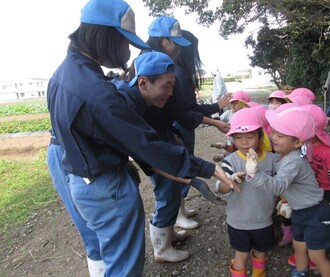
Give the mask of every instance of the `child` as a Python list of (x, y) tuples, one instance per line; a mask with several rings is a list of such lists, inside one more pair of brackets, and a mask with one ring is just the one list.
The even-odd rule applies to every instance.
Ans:
[[(219, 187), (219, 192), (227, 195), (227, 207), (226, 211), (230, 244), (235, 250), (235, 257), (230, 266), (231, 276), (247, 276), (246, 267), (247, 261), (251, 253), (253, 272), (253, 276), (265, 276), (266, 272), (266, 262), (267, 256), (266, 252), (272, 250), (274, 243), (274, 234), (272, 216), (275, 202), (275, 198), (271, 192), (256, 190), (251, 186), (245, 183), (240, 186), (241, 192), (235, 191), (225, 184), (221, 183)], [(233, 116), (230, 131), (225, 135), (232, 137), (238, 150), (228, 156), (223, 160), (222, 165), (225, 172), (235, 180), (242, 174), (238, 172), (245, 171), (245, 166), (246, 156), (249, 148), (253, 148), (257, 152), (260, 165), (260, 169), (268, 174), (273, 175), (276, 155), (263, 149), (263, 126), (258, 114), (252, 109), (246, 108), (236, 112)]]
[(268, 109), (272, 109), (273, 110), (277, 109), (280, 105), (287, 103), (290, 100), (286, 100), (286, 96), (287, 97), (284, 91), (278, 90), (273, 92), (268, 96)]
[[(330, 179), (329, 175), (330, 171), (330, 137), (324, 130), (328, 123), (328, 119), (324, 111), (319, 107), (312, 104), (308, 105), (302, 106), (303, 109), (311, 113), (314, 119), (316, 126), (316, 134), (312, 139), (313, 151), (312, 155), (312, 159), (310, 163), (315, 173), (316, 179), (319, 185), (324, 191), (323, 198), (330, 204)], [(295, 266), (295, 256), (294, 254), (289, 257), (288, 262), (290, 265)], [(310, 269), (316, 269), (316, 267), (311, 260), (309, 265)]]
[(296, 263), (296, 268), (293, 268), (291, 274), (296, 277), (303, 276), (308, 276), (308, 257), (315, 263), (319, 271), (323, 277), (330, 277), (330, 262), (326, 257), (326, 248), (330, 248), (330, 224), (330, 206), (323, 198), (323, 190), (320, 189), (308, 160), (305, 156), (309, 157), (311, 153), (310, 144), (310, 140), (314, 137), (316, 128), (314, 120), (310, 113), (300, 108), (293, 107), (280, 112), (268, 110), (266, 113), (266, 117), (273, 130), (271, 138), (273, 143), (274, 150), (280, 155), (276, 163), (276, 176), (270, 176), (258, 170), (258, 155), (251, 148), (247, 156), (246, 171), (248, 184), (252, 187), (258, 188), (263, 191), (272, 192), (275, 194), (284, 194), (292, 208), (293, 246), (295, 251)]
[[(245, 107), (247, 107), (247, 105), (250, 101), (250, 97), (248, 93), (244, 91), (238, 91), (234, 93), (233, 94), (231, 100), (229, 101), (230, 105), (230, 109), (226, 111), (220, 115), (220, 120), (230, 124), (231, 123), (231, 119), (235, 112)], [(232, 138), (228, 138), (227, 143), (220, 142), (212, 144), (211, 143), (211, 147), (214, 147), (218, 149), (223, 149), (226, 151), (224, 152), (219, 154), (213, 157), (213, 160), (217, 162), (221, 162), (225, 156), (227, 156), (231, 153), (236, 150), (231, 139)]]

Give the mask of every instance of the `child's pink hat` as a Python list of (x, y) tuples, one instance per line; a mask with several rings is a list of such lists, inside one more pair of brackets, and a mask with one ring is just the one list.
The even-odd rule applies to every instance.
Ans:
[(229, 136), (235, 133), (244, 133), (251, 132), (263, 127), (262, 121), (256, 111), (250, 108), (246, 108), (236, 111), (231, 120), (230, 129), (226, 136)]
[(261, 104), (257, 102), (250, 101), (247, 103), (245, 104), (250, 108), (257, 106), (261, 106)]
[(286, 101), (287, 96), (284, 91), (280, 90), (275, 90), (277, 91), (273, 91), (267, 98), (267, 99), (272, 98), (276, 98), (285, 99)]
[(328, 124), (328, 119), (325, 112), (319, 106), (312, 104), (308, 105), (305, 105), (301, 107), (303, 109), (309, 112), (313, 116), (316, 126), (316, 134), (317, 138), (325, 144), (325, 145), (330, 146), (330, 137), (328, 133), (324, 130), (325, 128)]
[(290, 97), (294, 97), (301, 96), (306, 97), (311, 101), (309, 102), (313, 102), (315, 99), (315, 95), (312, 91), (307, 88), (298, 88), (294, 89), (290, 94)]
[(271, 129), (269, 124), (265, 116), (265, 113), (268, 109), (265, 107), (261, 105), (254, 105), (256, 106), (252, 106), (251, 109), (255, 110), (258, 115), (259, 116), (261, 121), (263, 125), (263, 128), (266, 132), (268, 136), (269, 135), (271, 134)]
[(305, 110), (299, 107), (292, 107), (279, 112), (275, 110), (267, 110), (265, 114), (266, 118), (268, 121), (271, 127), (282, 134), (295, 137), (303, 141), (307, 141), (315, 136), (316, 126), (315, 122), (311, 114)]
[(304, 95), (296, 96), (289, 95), (286, 97), (286, 101), (290, 101), (290, 102), (298, 104), (300, 106), (311, 104), (312, 104), (312, 102), (309, 97), (303, 96)]
[(248, 93), (244, 91), (238, 91), (234, 93), (233, 93), (232, 97), (229, 102), (237, 101), (241, 102), (246, 105), (247, 105), (248, 102), (250, 102), (250, 97)]
[(283, 111), (289, 108), (295, 107), (299, 107), (300, 106), (296, 103), (286, 103), (281, 105), (274, 111), (279, 112)]

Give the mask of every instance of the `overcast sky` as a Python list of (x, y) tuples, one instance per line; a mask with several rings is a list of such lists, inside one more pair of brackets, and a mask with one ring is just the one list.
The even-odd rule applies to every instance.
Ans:
[[(0, 80), (16, 78), (35, 77), (49, 78), (65, 56), (68, 43), (67, 36), (78, 27), (81, 9), (87, 0), (12, 0), (0, 2), (0, 33), (1, 37), (0, 50)], [(224, 72), (231, 72), (249, 67), (249, 61), (247, 55), (247, 51), (244, 47), (244, 36), (240, 35), (232, 36), (226, 41), (219, 36), (216, 25), (210, 28), (200, 26), (195, 23), (195, 16), (186, 16), (181, 10), (174, 15), (179, 21), (182, 29), (186, 29), (193, 32), (199, 39), (199, 49), (202, 60), (207, 70), (212, 71), (218, 69)], [(154, 18), (148, 16), (148, 10), (143, 5), (142, 0), (127, 0), (135, 13), (137, 34), (144, 40), (148, 39), (147, 28)], [(131, 46), (132, 58), (136, 57), (138, 50)]]

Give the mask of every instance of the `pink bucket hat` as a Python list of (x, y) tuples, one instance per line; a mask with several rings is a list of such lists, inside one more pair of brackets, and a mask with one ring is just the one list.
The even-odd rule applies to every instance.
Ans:
[(255, 105), (249, 108), (253, 109), (257, 113), (263, 125), (263, 129), (266, 131), (267, 135), (270, 135), (271, 133), (271, 129), (269, 124), (265, 116), (265, 113), (268, 109), (265, 107), (261, 105)]
[(265, 114), (267, 120), (272, 128), (281, 133), (285, 135), (296, 137), (303, 141), (307, 141), (315, 136), (316, 126), (315, 122), (311, 114), (305, 110), (299, 107), (293, 107), (284, 110), (280, 112), (273, 110), (267, 110)]
[(325, 145), (330, 146), (330, 137), (326, 131), (324, 130), (325, 128), (328, 124), (328, 119), (325, 112), (319, 106), (312, 104), (308, 105), (307, 105), (300, 107), (303, 109), (309, 112), (313, 116), (316, 126), (316, 135), (319, 140), (325, 144)]
[(259, 116), (255, 110), (249, 108), (244, 108), (235, 112), (231, 120), (230, 129), (226, 136), (230, 136), (235, 133), (246, 133), (251, 132), (263, 127), (262, 121), (261, 120)]
[(273, 91), (267, 98), (267, 99), (272, 98), (278, 98), (286, 100), (287, 96), (284, 91), (280, 90), (275, 90), (277, 91)]
[(234, 93), (233, 93), (232, 97), (229, 102), (238, 101), (244, 104), (245, 105), (247, 105), (248, 102), (250, 102), (250, 97), (248, 93), (244, 91), (238, 91)]
[(281, 105), (274, 111), (279, 112), (283, 111), (289, 108), (295, 107), (299, 107), (300, 106), (296, 103), (286, 103)]
[(291, 92), (290, 97), (294, 97), (301, 96), (305, 97), (309, 99), (311, 103), (315, 100), (315, 95), (312, 91), (307, 88), (298, 88), (296, 89), (295, 89)]
[(288, 95), (286, 98), (286, 100), (291, 102), (294, 103), (298, 104), (300, 106), (311, 104), (312, 104), (312, 102), (309, 97), (303, 96), (304, 95), (296, 96)]

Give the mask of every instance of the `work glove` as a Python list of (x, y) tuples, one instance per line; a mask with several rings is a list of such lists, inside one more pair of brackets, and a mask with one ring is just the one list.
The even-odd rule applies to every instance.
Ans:
[(291, 205), (290, 207), (289, 203), (285, 202), (283, 204), (283, 201), (280, 207), (280, 211), (279, 209), (280, 215), (281, 215), (286, 218), (288, 219), (291, 218), (292, 210)]
[(218, 162), (222, 162), (222, 161), (225, 157), (225, 155), (221, 153), (219, 154), (218, 154), (213, 157), (213, 161)]
[(216, 143), (212, 143), (211, 146), (212, 147), (219, 149), (224, 149), (227, 145), (227, 144), (222, 142), (218, 142)]
[(190, 186), (194, 187), (196, 189), (202, 194), (204, 198), (211, 202), (215, 204), (217, 204), (221, 203), (220, 199), (214, 194), (206, 183), (202, 180), (198, 178), (193, 178), (190, 183)]
[(237, 183), (240, 184), (243, 182), (244, 182), (246, 174), (246, 172), (237, 172), (235, 173), (234, 173), (231, 175), (230, 176), (231, 179)]
[(282, 200), (281, 200), (277, 203), (276, 207), (277, 213), (277, 215), (280, 215), (280, 209), (282, 205)]
[(247, 154), (246, 169), (246, 173), (248, 176), (248, 177), (252, 178), (258, 170), (258, 156), (254, 149), (250, 148), (248, 153)]

